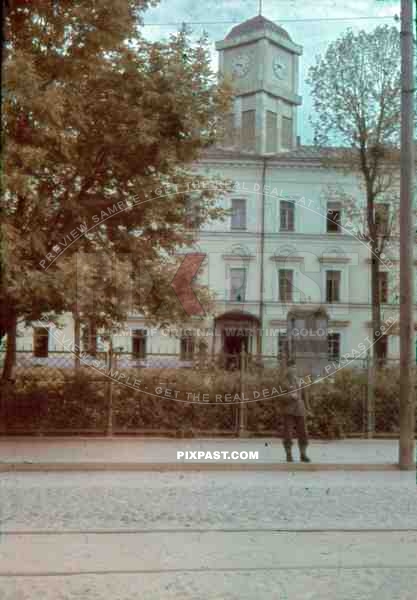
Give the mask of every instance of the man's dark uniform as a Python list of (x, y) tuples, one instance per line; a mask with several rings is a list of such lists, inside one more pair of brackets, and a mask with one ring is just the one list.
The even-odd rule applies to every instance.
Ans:
[(280, 398), (280, 412), (282, 416), (283, 424), (283, 443), (286, 454), (287, 462), (292, 462), (292, 437), (293, 429), (295, 426), (300, 454), (300, 460), (303, 462), (311, 462), (305, 453), (308, 445), (308, 434), (306, 424), (306, 410), (302, 395), (302, 390), (299, 389), (294, 365), (290, 365), (285, 369), (286, 388), (289, 393)]

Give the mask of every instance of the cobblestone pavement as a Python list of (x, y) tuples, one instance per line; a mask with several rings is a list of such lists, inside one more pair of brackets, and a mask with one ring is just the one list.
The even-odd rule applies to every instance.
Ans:
[(47, 529), (51, 530), (138, 529), (225, 528), (337, 528), (417, 528), (417, 489), (414, 472), (353, 473), (345, 472), (325, 473), (201, 472), (183, 473), (86, 473), (0, 473), (0, 522), (3, 530)]
[(2, 534), (0, 545), (0, 600), (192, 600), (334, 600), (410, 600), (416, 598), (417, 580), (417, 490), (415, 473), (388, 472), (358, 473), (343, 472), (293, 473), (196, 472), (190, 473), (6, 473), (0, 474), (0, 515)]

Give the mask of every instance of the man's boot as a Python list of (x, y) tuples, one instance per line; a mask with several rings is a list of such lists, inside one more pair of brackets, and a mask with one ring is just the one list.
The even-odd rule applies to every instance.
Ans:
[(292, 451), (292, 442), (287, 440), (284, 440), (283, 444), (285, 449), (286, 457), (286, 461), (289, 462), (293, 462)]
[(307, 444), (306, 442), (299, 442), (300, 458), (300, 460), (301, 462), (310, 463), (311, 461), (306, 454)]

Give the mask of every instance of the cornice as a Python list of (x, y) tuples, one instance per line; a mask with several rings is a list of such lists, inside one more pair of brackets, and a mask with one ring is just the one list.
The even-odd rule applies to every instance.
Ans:
[(300, 256), (288, 255), (290, 256), (274, 256), (270, 257), (270, 260), (277, 263), (281, 264), (296, 263), (303, 263), (304, 261), (304, 257)]
[(348, 327), (351, 325), (351, 321), (347, 320), (344, 320), (330, 319), (328, 323), (328, 327), (331, 328), (343, 328)]
[[(340, 320), (330, 319), (328, 323), (328, 327), (331, 328), (345, 328), (350, 326), (351, 325), (351, 321), (345, 320)], [(270, 326), (281, 327), (287, 327), (287, 320), (283, 319), (273, 319), (269, 321)]]
[[(329, 238), (326, 233), (316, 233), (318, 234), (295, 232), (283, 232), (264, 232), (265, 239), (273, 240), (278, 239), (281, 241), (311, 240), (332, 243), (334, 248), (335, 237)], [(235, 231), (225, 230), (224, 231), (218, 230), (202, 230), (198, 233), (200, 239), (212, 237), (226, 236), (230, 238), (232, 235), (236, 237), (242, 236), (247, 237), (251, 236), (257, 238), (261, 236), (261, 232), (244, 230)], [(348, 242), (352, 244), (363, 244), (350, 234), (338, 234), (338, 241), (344, 244)]]
[(330, 255), (324, 255), (320, 257), (318, 259), (321, 264), (347, 264), (351, 262), (351, 258), (342, 256), (332, 255), (328, 254)]
[(242, 82), (239, 87), (235, 90), (235, 97), (239, 97), (252, 96), (259, 93), (264, 93), (274, 97), (277, 99), (283, 100), (297, 106), (302, 106), (302, 97), (288, 89), (279, 88), (278, 86), (270, 85), (270, 86), (263, 81), (258, 80), (255, 84), (249, 85)]
[(273, 43), (291, 52), (300, 56), (303, 52), (303, 48), (288, 38), (287, 38), (282, 35), (267, 28), (263, 28), (227, 39), (227, 38), (216, 42), (215, 46), (217, 51), (225, 50), (237, 47), (241, 47), (245, 45), (257, 42), (258, 40), (267, 39)]
[(256, 259), (256, 256), (252, 255), (247, 255), (227, 254), (223, 254), (222, 256), (223, 260), (227, 261), (242, 262), (250, 262)]
[(225, 159), (220, 158), (214, 160), (204, 159), (199, 161), (200, 164), (204, 162), (204, 164), (208, 164), (214, 168), (225, 167), (225, 166), (233, 168), (251, 167), (262, 168), (262, 159), (254, 157), (253, 159), (246, 157), (242, 160), (238, 159), (233, 160)]
[(253, 157), (245, 156), (241, 158), (235, 158), (231, 159), (222, 156), (210, 158), (211, 157), (201, 157), (196, 164), (210, 165), (212, 167), (222, 167), (226, 166), (231, 168), (254, 167), (262, 167), (265, 159), (267, 162), (267, 168), (271, 168), (275, 170), (282, 168), (294, 170), (313, 170), (320, 171), (324, 170), (329, 171), (320, 161), (313, 161), (310, 159), (279, 159), (272, 163), (272, 159), (269, 155), (262, 156), (255, 154)]
[[(371, 310), (372, 306), (372, 303), (356, 302), (350, 302), (328, 303), (323, 302), (319, 305), (329, 311), (331, 311), (337, 315), (337, 310), (356, 309), (361, 309)], [(266, 306), (287, 310), (289, 303), (276, 300), (266, 300), (262, 303)], [(311, 305), (306, 302), (291, 301), (291, 305), (298, 306), (306, 309), (307, 310), (312, 308), (317, 310), (317, 304)], [(242, 304), (256, 306), (260, 304), (260, 300), (247, 300), (241, 303), (232, 302), (240, 307)], [(392, 310), (396, 310), (400, 306), (397, 304), (384, 304), (383, 307), (392, 307)], [(216, 303), (226, 304), (228, 305), (232, 303), (231, 301), (218, 299)], [(417, 303), (413, 306), (417, 311)]]

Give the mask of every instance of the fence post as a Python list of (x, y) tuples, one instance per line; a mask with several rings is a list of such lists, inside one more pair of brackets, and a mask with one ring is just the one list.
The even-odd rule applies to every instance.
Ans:
[(81, 334), (81, 320), (78, 311), (75, 310), (73, 313), (74, 329), (74, 338), (75, 360), (74, 365), (76, 370), (80, 368), (80, 356)]
[(0, 435), (7, 435), (7, 417), (6, 404), (14, 406), (17, 404), (15, 402), (11, 403), (9, 395), (9, 391), (12, 387), (8, 381), (0, 391)]
[(372, 439), (374, 435), (375, 429), (375, 360), (373, 356), (368, 352), (368, 368), (367, 375), (368, 373), (367, 398), (367, 438)]
[[(243, 402), (239, 402), (239, 438), (247, 437), (247, 405)], [(240, 396), (243, 401), (245, 390), (245, 377), (246, 365), (245, 363), (247, 355), (243, 348), (240, 354)]]
[(110, 374), (109, 376), (109, 380), (107, 384), (108, 408), (107, 433), (108, 437), (113, 435), (113, 382), (111, 374), (112, 369), (113, 365), (113, 347), (112, 342), (110, 339), (108, 354), (108, 369)]

